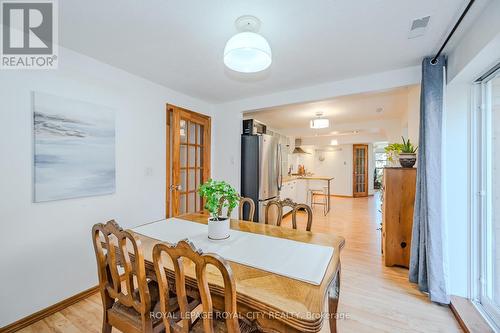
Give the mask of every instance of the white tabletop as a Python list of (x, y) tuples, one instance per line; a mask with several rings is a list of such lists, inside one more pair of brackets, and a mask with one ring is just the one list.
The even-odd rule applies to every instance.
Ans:
[(334, 248), (320, 245), (306, 243), (280, 238), (234, 230), (230, 232), (231, 236), (225, 240), (210, 240), (207, 236), (207, 225), (176, 218), (172, 218), (137, 227), (133, 231), (146, 236), (173, 244), (184, 239), (189, 239), (194, 245), (205, 253), (215, 253), (228, 260), (316, 285), (321, 283), (333, 253)]

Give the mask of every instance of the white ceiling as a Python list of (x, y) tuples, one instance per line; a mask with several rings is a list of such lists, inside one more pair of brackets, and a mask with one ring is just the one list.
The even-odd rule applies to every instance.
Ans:
[[(466, 4), (467, 0), (420, 0), (416, 1), (388, 0), (316, 0), (312, 1), (288, 0), (230, 0), (105, 0), (59, 0), (59, 18), (60, 42), (64, 46), (186, 94), (212, 102), (222, 102), (378, 72), (420, 64), (422, 57), (434, 53)], [(256, 15), (262, 21), (261, 34), (268, 39), (273, 51), (273, 63), (268, 71), (256, 75), (239, 75), (224, 68), (222, 57), (225, 42), (235, 33), (234, 20), (244, 14)], [(413, 39), (407, 39), (410, 21), (431, 14), (428, 32), (425, 36)]]
[[(323, 136), (339, 138), (346, 136), (369, 134), (374, 134), (380, 132), (380, 125), (389, 120), (397, 120), (398, 124), (408, 109), (408, 92), (415, 86), (411, 86), (373, 93), (368, 93), (337, 97), (329, 100), (276, 107), (245, 113), (244, 118), (248, 119), (253, 118), (284, 134), (292, 136), (308, 137)], [(315, 117), (316, 112), (323, 112), (325, 118), (330, 119), (330, 127), (326, 129), (311, 129), (309, 121)], [(376, 111), (380, 108), (381, 112)]]

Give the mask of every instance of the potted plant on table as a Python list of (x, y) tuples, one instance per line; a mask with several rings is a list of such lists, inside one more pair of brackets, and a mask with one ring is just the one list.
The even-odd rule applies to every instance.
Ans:
[(405, 141), (404, 137), (402, 137), (403, 141), (401, 151), (399, 154), (399, 161), (402, 167), (407, 168), (413, 168), (416, 162), (416, 152), (418, 148), (418, 147), (413, 146), (413, 144), (411, 143), (409, 138)]
[[(208, 220), (208, 236), (210, 239), (219, 240), (229, 238), (230, 222), (230, 215), (232, 210), (238, 205), (240, 197), (236, 191), (231, 185), (224, 181), (217, 181), (210, 179), (199, 187), (198, 193), (207, 201), (204, 207), (210, 213), (210, 217)], [(222, 216), (222, 212), (224, 208), (227, 208), (227, 217)]]

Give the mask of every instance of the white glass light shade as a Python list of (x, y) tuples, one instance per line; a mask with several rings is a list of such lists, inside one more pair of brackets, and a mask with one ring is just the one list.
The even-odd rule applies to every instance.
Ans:
[(250, 73), (258, 72), (264, 70), (270, 66), (272, 62), (272, 54), (271, 49), (266, 39), (257, 33), (251, 32), (241, 32), (230, 38), (226, 44), (224, 51), (224, 64), (229, 68), (237, 72)]
[(323, 118), (318, 118), (310, 121), (310, 127), (314, 129), (328, 128), (329, 126), (329, 119)]
[(332, 141), (331, 139), (330, 145), (335, 146), (339, 145), (338, 144), (338, 140), (334, 139)]

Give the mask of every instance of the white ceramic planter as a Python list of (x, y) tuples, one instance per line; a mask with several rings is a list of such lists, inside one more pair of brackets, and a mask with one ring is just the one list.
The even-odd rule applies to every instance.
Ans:
[(228, 238), (230, 235), (230, 220), (231, 219), (227, 218), (223, 220), (214, 221), (209, 218), (208, 221), (208, 238), (209, 238), (213, 240), (220, 240)]

